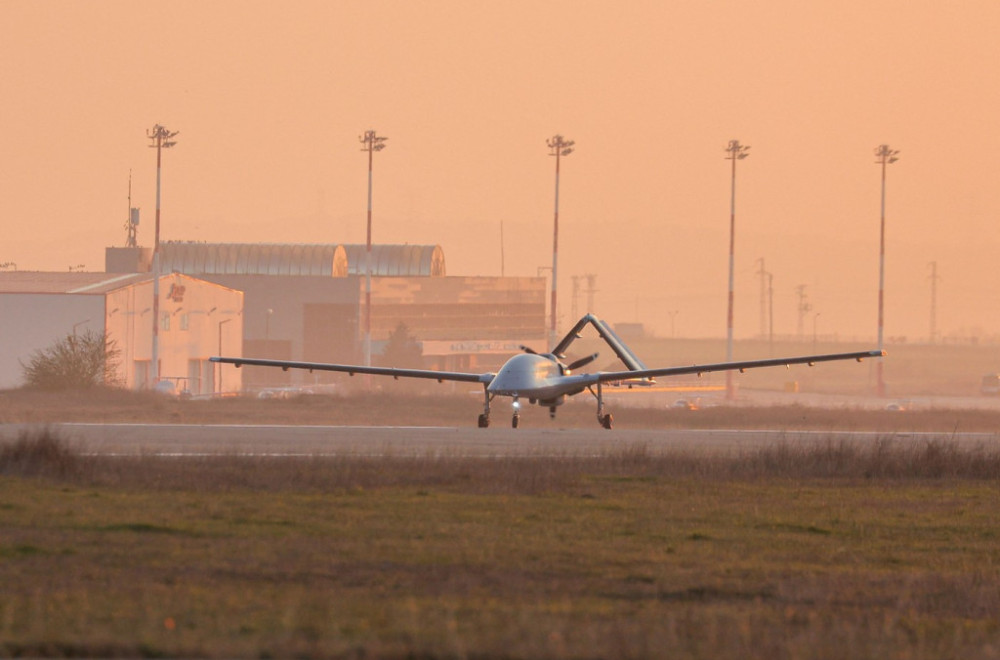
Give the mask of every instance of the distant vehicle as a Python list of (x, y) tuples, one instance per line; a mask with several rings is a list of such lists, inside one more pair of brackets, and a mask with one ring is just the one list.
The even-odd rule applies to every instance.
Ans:
[(160, 394), (171, 396), (176, 396), (182, 398), (189, 398), (191, 393), (186, 384), (187, 378), (181, 377), (162, 377), (154, 387), (154, 391)]
[(177, 389), (174, 382), (167, 380), (160, 380), (154, 387), (154, 391), (158, 393), (173, 396), (177, 394)]
[[(603, 320), (589, 314), (580, 319), (565, 337), (548, 353), (541, 354), (527, 347), (521, 347), (524, 353), (512, 356), (496, 373), (474, 373), (379, 367), (215, 356), (210, 358), (212, 362), (232, 364), (238, 367), (245, 365), (328, 371), (409, 378), (478, 383), (484, 387), (485, 408), (478, 421), (480, 428), (489, 426), (491, 401), (497, 396), (511, 397), (513, 410), (512, 425), (515, 429), (519, 426), (520, 399), (549, 408), (550, 416), (554, 418), (557, 406), (562, 405), (567, 397), (588, 391), (596, 398), (598, 423), (606, 429), (612, 428), (613, 415), (604, 413), (603, 385), (617, 382), (649, 382), (654, 378), (746, 369), (841, 360), (858, 360), (885, 355), (881, 350), (732, 362), (648, 369)], [(568, 348), (589, 323), (628, 369), (617, 371), (573, 374), (599, 357), (597, 353), (563, 364)]]
[(679, 399), (674, 401), (671, 407), (675, 409), (692, 410), (697, 410), (699, 407), (697, 402), (686, 399)]
[(1000, 394), (1000, 374), (993, 373), (982, 376), (981, 387), (981, 393), (985, 395), (996, 395)]

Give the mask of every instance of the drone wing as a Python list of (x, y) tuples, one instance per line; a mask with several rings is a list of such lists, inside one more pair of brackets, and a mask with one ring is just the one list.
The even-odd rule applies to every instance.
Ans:
[(310, 371), (330, 371), (347, 373), (352, 376), (356, 374), (368, 374), (382, 376), (390, 376), (394, 378), (420, 378), (434, 380), (439, 382), (448, 381), (471, 382), (489, 384), (496, 374), (490, 373), (479, 374), (460, 372), (453, 372), (417, 369), (406, 369), (323, 363), (288, 361), (265, 359), (220, 357), (216, 356), (208, 358), (211, 362), (227, 364), (232, 364), (239, 368), (244, 365), (274, 367), (278, 367), (286, 371), (290, 369), (304, 369)]
[(600, 372), (592, 375), (592, 382), (605, 382), (644, 378), (676, 376), (735, 370), (743, 371), (747, 369), (778, 366), (788, 366), (794, 364), (807, 364), (811, 366), (815, 363), (842, 360), (854, 360), (861, 361), (866, 358), (882, 357), (886, 354), (880, 350), (815, 355), (735, 362), (727, 362), (655, 369), (630, 370), (613, 372)]

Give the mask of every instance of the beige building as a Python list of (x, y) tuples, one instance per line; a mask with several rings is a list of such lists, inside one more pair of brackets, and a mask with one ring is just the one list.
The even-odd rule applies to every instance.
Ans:
[[(242, 356), (274, 359), (359, 364), (363, 361), (367, 246), (330, 244), (254, 244), (165, 241), (161, 243), (161, 266), (164, 271), (179, 272), (245, 292)], [(444, 252), (439, 245), (374, 245), (369, 263), (372, 274), (371, 314), (373, 362), (378, 363), (391, 333), (402, 323), (422, 348), (423, 365), (431, 369), (484, 371), (494, 369), (523, 345), (547, 351), (545, 336), (546, 278), (535, 277), (447, 276)], [(343, 380), (338, 374), (252, 367), (242, 369), (245, 389), (310, 385)], [(142, 272), (150, 268), (151, 252), (145, 248), (106, 248), (106, 267), (109, 272)], [(224, 346), (222, 355), (238, 355)]]
[[(36, 351), (45, 349), (68, 336), (89, 331), (106, 334), (118, 347), (117, 380), (130, 389), (151, 388), (153, 275), (149, 274), (2, 272), (0, 276), (0, 389), (23, 385), (23, 366)], [(173, 273), (160, 278), (159, 372), (161, 379), (174, 383), (177, 390), (197, 395), (239, 391), (242, 387), (242, 373), (233, 367), (211, 364), (208, 358), (221, 352), (237, 356), (242, 350), (243, 320), (243, 292), (182, 274)]]

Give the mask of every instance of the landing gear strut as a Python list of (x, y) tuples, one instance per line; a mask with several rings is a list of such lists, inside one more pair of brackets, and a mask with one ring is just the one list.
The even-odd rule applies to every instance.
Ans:
[(486, 385), (484, 383), (484, 396), (485, 400), (483, 413), (479, 415), (478, 422), (478, 428), (486, 428), (489, 426), (490, 416), (490, 405), (491, 397)]
[(600, 381), (596, 385), (597, 390), (595, 394), (591, 388), (591, 392), (597, 398), (597, 419), (600, 425), (604, 428), (610, 430), (613, 425), (613, 417), (610, 413), (604, 414), (603, 409), (602, 387)]
[(520, 405), (517, 397), (514, 397), (512, 406), (514, 410), (512, 418), (512, 428), (518, 428), (519, 424), (519, 413)]

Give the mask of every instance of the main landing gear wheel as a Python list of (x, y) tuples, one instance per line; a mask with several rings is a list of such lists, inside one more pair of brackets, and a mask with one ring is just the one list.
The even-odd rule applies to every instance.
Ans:
[(598, 418), (602, 427), (609, 430), (612, 429), (613, 423), (613, 415), (609, 413)]
[(486, 414), (481, 414), (478, 419), (478, 428), (487, 428), (489, 425), (489, 418)]
[(519, 415), (515, 414), (512, 418), (512, 428), (518, 428), (519, 422)]

